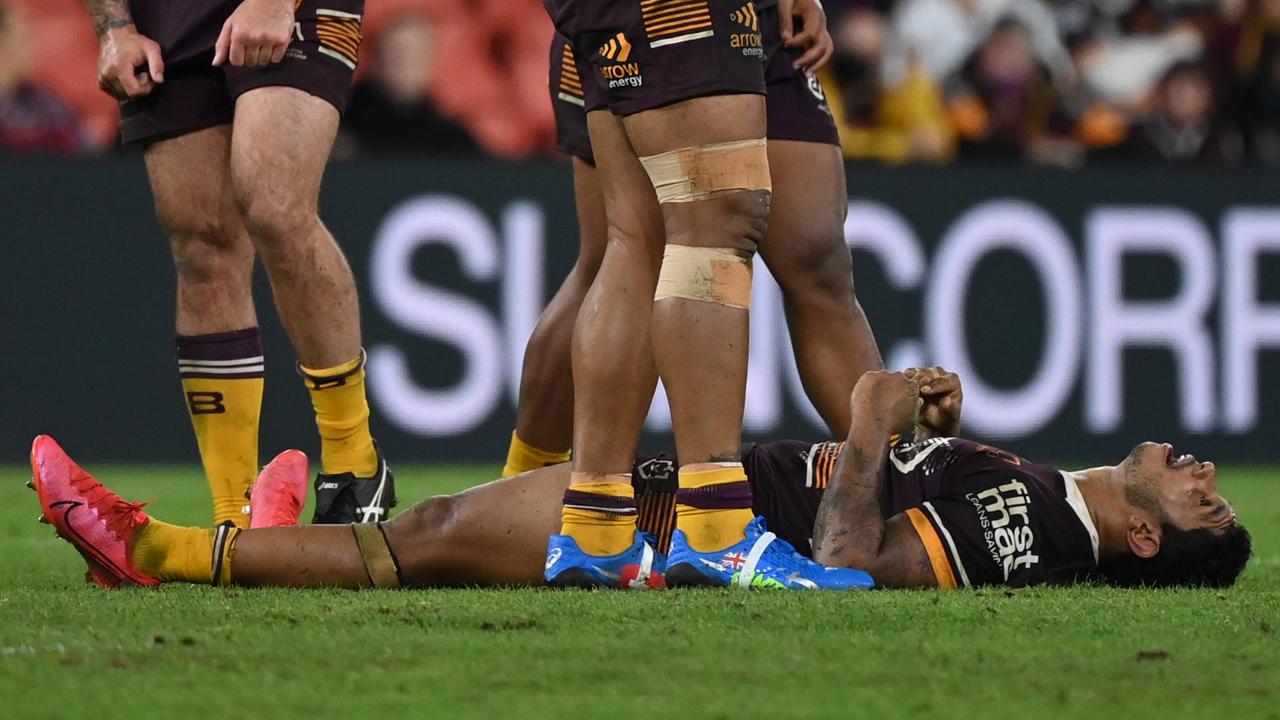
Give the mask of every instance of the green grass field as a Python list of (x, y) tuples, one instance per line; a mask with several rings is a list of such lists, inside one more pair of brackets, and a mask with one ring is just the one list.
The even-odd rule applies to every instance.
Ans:
[[(168, 586), (156, 591), (102, 592), (81, 582), (83, 564), (72, 548), (35, 521), (38, 505), (24, 485), (25, 468), (0, 468), (0, 717), (272, 717), (295, 716), (424, 717), (597, 717), (782, 718), (1009, 717), (1280, 718), (1280, 472), (1222, 471), (1223, 487), (1254, 534), (1257, 555), (1239, 586), (1229, 591), (1119, 591), (1097, 588), (829, 594), (699, 591), (636, 594), (481, 590), (318, 592)], [(149, 509), (166, 520), (197, 523), (207, 518), (207, 491), (197, 469), (92, 468), (103, 480), (134, 499), (156, 498)], [(414, 499), (488, 479), (489, 469), (430, 467), (397, 470), (401, 497)]]

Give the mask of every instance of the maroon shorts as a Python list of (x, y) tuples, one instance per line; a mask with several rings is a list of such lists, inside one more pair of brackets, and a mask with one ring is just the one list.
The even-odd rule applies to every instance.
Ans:
[[(817, 80), (792, 67), (792, 61), (800, 54), (783, 47), (778, 28), (776, 7), (769, 6), (758, 10), (758, 19), (764, 52), (767, 101), (767, 135), (769, 139), (814, 142), (839, 145), (839, 137), (822, 88)], [(607, 104), (601, 92), (592, 87), (590, 74), (594, 69), (576, 55), (567, 39), (557, 33), (552, 39), (550, 87), (556, 122), (557, 145), (560, 150), (594, 164), (586, 123), (586, 112), (603, 108)]]
[(721, 94), (764, 93), (764, 62), (756, 10), (751, 0), (543, 0), (558, 32), (569, 40), (575, 53), (587, 62), (582, 75), (587, 107), (608, 107), (615, 115), (624, 116), (694, 98)]
[(160, 43), (165, 64), (165, 81), (147, 96), (121, 103), (121, 135), (124, 143), (150, 142), (232, 122), (236, 97), (252, 89), (269, 86), (294, 87), (329, 102), (342, 112), (346, 105), (360, 45), (364, 0), (301, 0), (296, 10), (293, 39), (282, 62), (261, 68), (211, 67), (215, 45), (223, 24), (241, 0), (214, 0), (194, 7), (165, 0), (135, 0), (130, 4), (139, 32)]

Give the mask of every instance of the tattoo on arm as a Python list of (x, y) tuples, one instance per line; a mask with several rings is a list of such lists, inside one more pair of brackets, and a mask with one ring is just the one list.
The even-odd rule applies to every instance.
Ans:
[(814, 555), (820, 562), (860, 568), (870, 571), (877, 566), (885, 533), (885, 524), (880, 509), (878, 484), (884, 465), (887, 448), (884, 438), (874, 437), (870, 441), (850, 439), (841, 455), (833, 481), (823, 498), (816, 517), (814, 532)]
[(127, 0), (83, 0), (93, 23), (95, 31), (100, 38), (110, 30), (125, 27), (133, 24)]

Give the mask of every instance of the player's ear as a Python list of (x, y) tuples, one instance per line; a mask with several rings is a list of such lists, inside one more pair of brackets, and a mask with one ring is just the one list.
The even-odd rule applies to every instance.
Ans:
[(1139, 558), (1150, 558), (1155, 556), (1159, 551), (1161, 543), (1161, 535), (1159, 527), (1152, 523), (1150, 519), (1139, 514), (1130, 515), (1126, 537), (1131, 551)]

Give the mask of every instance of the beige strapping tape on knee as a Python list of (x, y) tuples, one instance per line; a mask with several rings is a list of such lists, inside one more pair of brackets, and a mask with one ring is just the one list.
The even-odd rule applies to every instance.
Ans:
[(708, 198), (718, 192), (737, 190), (772, 190), (765, 138), (712, 144), (679, 149), (640, 159), (656, 190), (659, 203), (674, 203), (691, 202)]
[(753, 266), (752, 262), (753, 252), (728, 248), (715, 248), (666, 245), (654, 299), (654, 302), (668, 298), (680, 298), (709, 302), (741, 309), (750, 309)]
[(361, 523), (351, 525), (362, 561), (375, 588), (386, 589), (399, 589), (401, 585), (396, 569), (396, 565), (385, 537), (377, 523)]

